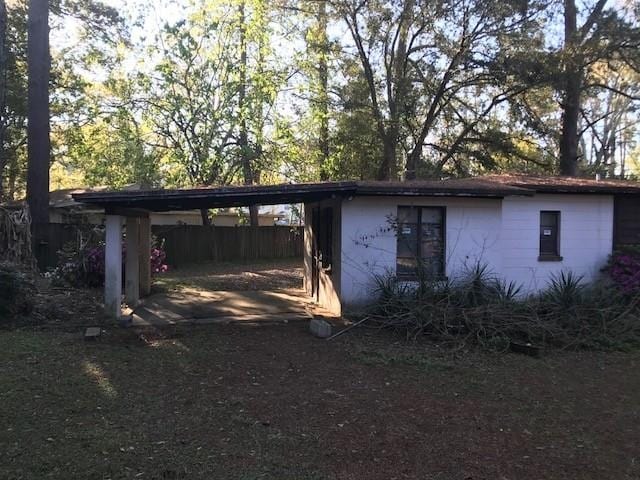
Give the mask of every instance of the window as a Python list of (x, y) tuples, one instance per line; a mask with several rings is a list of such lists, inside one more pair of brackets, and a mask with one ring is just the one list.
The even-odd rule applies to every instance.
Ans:
[[(444, 231), (445, 209), (441, 207), (409, 207), (399, 206), (398, 210), (397, 227), (397, 277), (414, 278), (420, 274), (433, 278), (440, 278), (444, 276)], [(422, 268), (422, 273), (417, 269)]]
[(560, 216), (560, 212), (556, 211), (540, 211), (540, 241), (539, 260), (544, 261), (558, 261), (563, 259), (560, 257), (559, 238)]

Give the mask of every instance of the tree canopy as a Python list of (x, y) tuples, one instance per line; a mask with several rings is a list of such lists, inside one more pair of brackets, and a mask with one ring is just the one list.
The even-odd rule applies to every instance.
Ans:
[[(106, 185), (186, 186), (338, 179), (394, 179), (439, 178), (506, 171), (630, 178), (639, 173), (640, 37), (640, 8), (636, 3), (601, 0), (345, 0), (181, 0), (121, 2), (117, 8), (95, 0), (58, 0), (48, 3), (51, 28), (50, 53), (51, 188)], [(24, 197), (27, 171), (27, 0), (0, 1), (0, 197), (5, 200)]]

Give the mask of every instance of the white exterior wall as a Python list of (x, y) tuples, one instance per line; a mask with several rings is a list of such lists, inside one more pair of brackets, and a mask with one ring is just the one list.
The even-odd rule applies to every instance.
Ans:
[[(374, 274), (396, 274), (396, 236), (388, 221), (397, 216), (397, 207), (402, 205), (425, 206), (440, 206), (446, 208), (446, 275), (453, 279), (463, 271), (479, 262), (487, 264), (492, 272), (506, 280), (515, 282), (523, 287), (523, 293), (530, 293), (545, 288), (552, 274), (568, 271), (584, 276), (585, 282), (596, 279), (612, 250), (613, 225), (613, 197), (606, 195), (586, 195), (547, 194), (528, 197), (508, 197), (503, 200), (495, 199), (440, 197), (358, 197), (343, 201), (342, 212), (340, 293), (343, 307), (356, 308), (369, 302), (375, 295)], [(560, 210), (560, 254), (564, 260), (553, 262), (539, 260), (540, 210)]]
[[(593, 195), (539, 194), (532, 197), (506, 197), (503, 201), (502, 213), (503, 277), (523, 286), (524, 292), (533, 292), (545, 288), (552, 274), (568, 271), (584, 276), (585, 281), (596, 280), (612, 251), (613, 237), (613, 196), (605, 195)], [(539, 261), (540, 210), (560, 211), (560, 221), (559, 236), (561, 261)]]
[(495, 199), (436, 197), (357, 197), (343, 202), (342, 216), (341, 295), (343, 307), (356, 307), (365, 304), (375, 296), (374, 275), (396, 274), (396, 232), (390, 227), (389, 220), (397, 217), (397, 206), (437, 206), (446, 208), (446, 259), (445, 274), (453, 278), (467, 267), (471, 267), (478, 262), (487, 263), (496, 271), (500, 271), (502, 262), (500, 239), (501, 223), (501, 200)]

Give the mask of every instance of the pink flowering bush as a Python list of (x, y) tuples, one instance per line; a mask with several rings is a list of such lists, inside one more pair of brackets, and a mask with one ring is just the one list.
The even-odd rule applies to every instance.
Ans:
[[(56, 283), (70, 285), (76, 287), (98, 287), (104, 285), (105, 263), (105, 244), (103, 239), (83, 243), (80, 247), (74, 242), (64, 247), (59, 253), (59, 259), (58, 266), (49, 274)], [(166, 263), (166, 254), (161, 245), (157, 245), (154, 238), (151, 250), (150, 262), (152, 273), (160, 273), (168, 271)], [(123, 242), (122, 263), (124, 280), (124, 266), (126, 259), (126, 247)]]
[(168, 271), (168, 266), (165, 262), (166, 258), (166, 252), (162, 248), (158, 247), (153, 247), (151, 250), (151, 269), (152, 273), (163, 273)]
[(625, 293), (629, 294), (633, 293), (640, 292), (640, 248), (627, 248), (612, 255), (608, 269), (609, 274), (614, 283)]

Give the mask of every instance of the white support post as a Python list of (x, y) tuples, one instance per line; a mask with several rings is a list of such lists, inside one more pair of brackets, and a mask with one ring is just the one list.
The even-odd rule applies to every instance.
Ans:
[(118, 215), (106, 215), (106, 222), (105, 273), (105, 309), (107, 314), (112, 317), (118, 319), (121, 314), (122, 288), (122, 218)]
[(144, 297), (150, 294), (151, 280), (151, 268), (150, 264), (151, 254), (151, 234), (150, 217), (144, 217), (139, 219), (139, 235), (140, 257), (139, 269), (140, 287), (140, 295)]
[(139, 279), (140, 268), (139, 235), (139, 219), (134, 217), (127, 217), (126, 222), (126, 248), (125, 271), (125, 299), (128, 306), (133, 308), (138, 304), (140, 296)]

